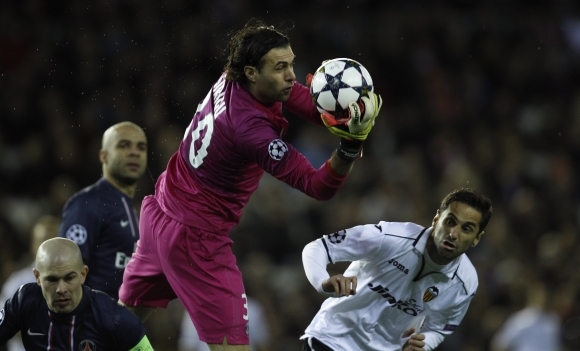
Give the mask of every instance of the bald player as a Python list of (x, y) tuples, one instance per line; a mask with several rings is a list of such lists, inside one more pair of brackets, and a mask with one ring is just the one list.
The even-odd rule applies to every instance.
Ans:
[[(30, 242), (29, 251), (31, 259), (31, 263), (27, 266), (11, 274), (2, 286), (2, 290), (0, 294), (0, 306), (2, 306), (6, 300), (8, 300), (20, 286), (35, 281), (32, 271), (35, 267), (34, 258), (41, 243), (48, 239), (53, 238), (57, 236), (60, 222), (60, 218), (50, 215), (46, 215), (39, 218), (34, 224), (32, 228)], [(24, 347), (19, 333), (7, 343), (7, 351), (25, 351)]]
[(145, 333), (145, 329), (138, 318), (132, 313), (102, 292), (93, 290), (83, 285), (87, 277), (89, 268), (84, 265), (79, 247), (72, 240), (61, 238), (52, 238), (42, 243), (38, 250), (33, 272), (37, 282), (22, 285), (11, 298), (7, 300), (0, 312), (0, 345), (4, 344), (20, 330), (25, 349), (29, 351), (52, 350), (70, 350), (93, 351), (100, 350), (153, 351)]
[(137, 182), (147, 167), (147, 141), (144, 131), (137, 125), (131, 122), (121, 122), (110, 127), (103, 135), (99, 158), (102, 165), (102, 178), (92, 185), (78, 192), (69, 199), (64, 208), (59, 233), (60, 237), (71, 239), (79, 246), (84, 261), (91, 269), (91, 275), (87, 278), (86, 285), (93, 289), (101, 290), (116, 300), (125, 267), (129, 261), (139, 238), (138, 219), (133, 203)]

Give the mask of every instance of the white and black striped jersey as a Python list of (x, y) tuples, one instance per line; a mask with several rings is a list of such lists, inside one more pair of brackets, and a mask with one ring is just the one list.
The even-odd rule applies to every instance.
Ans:
[(353, 261), (343, 276), (357, 276), (357, 295), (327, 298), (301, 338), (315, 337), (336, 351), (371, 350), (400, 350), (406, 340), (401, 336), (415, 317), (420, 316), (426, 317), (420, 332), (425, 335), (425, 350), (432, 350), (449, 334), (455, 330), (463, 318), (478, 286), (477, 273), (467, 256), (463, 254), (449, 264), (441, 266), (431, 261), (426, 250), (426, 244), (433, 228), (426, 228), (413, 223), (381, 222), (375, 225), (362, 225), (327, 235), (308, 244), (303, 251), (303, 261), (307, 277), (313, 286), (322, 293), (321, 283), (330, 276), (326, 270), (327, 264), (343, 261)]

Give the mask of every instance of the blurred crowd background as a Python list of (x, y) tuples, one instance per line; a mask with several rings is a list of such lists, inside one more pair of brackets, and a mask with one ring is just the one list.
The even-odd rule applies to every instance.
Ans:
[[(102, 175), (98, 155), (103, 130), (115, 123), (128, 120), (143, 126), (149, 141), (149, 170), (140, 182), (136, 202), (153, 192), (154, 182), (177, 147), (198, 103), (221, 73), (228, 34), (244, 25), (251, 17), (259, 17), (280, 29), (287, 29), (297, 58), (295, 71), (300, 83), (326, 59), (346, 56), (360, 61), (370, 72), (384, 104), (361, 158), (340, 193), (328, 202), (317, 202), (266, 174), (232, 235), (239, 266), (243, 272), (248, 295), (259, 301), (266, 314), (270, 339), (264, 350), (300, 350), (299, 337), (323, 301), (306, 280), (301, 263), (302, 246), (322, 235), (359, 224), (387, 221), (410, 221), (429, 226), (442, 197), (456, 187), (473, 187), (494, 201), (494, 215), (480, 245), (467, 253), (479, 272), (480, 287), (461, 326), (437, 348), (443, 351), (492, 351), (496, 333), (511, 315), (531, 305), (530, 295), (541, 292), (541, 309), (559, 321), (553, 332), (562, 344), (561, 350), (580, 350), (580, 173), (580, 4), (572, 0), (435, 1), (329, 0), (215, 0), (211, 1), (95, 0), (79, 1), (7, 0), (0, 3), (0, 285), (13, 272), (31, 263), (28, 247), (33, 223), (43, 215), (59, 216), (66, 199), (76, 191), (95, 182)], [(339, 142), (331, 133), (288, 114), (291, 127), (287, 139), (319, 167)], [(166, 310), (160, 310), (146, 323), (155, 350), (176, 350), (183, 308), (176, 301)]]

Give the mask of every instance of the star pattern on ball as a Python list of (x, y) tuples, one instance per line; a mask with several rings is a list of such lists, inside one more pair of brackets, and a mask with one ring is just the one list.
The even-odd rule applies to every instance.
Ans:
[(323, 62), (325, 63), (316, 71), (311, 80), (310, 90), (313, 101), (317, 109), (321, 113), (326, 112), (331, 115), (340, 117), (351, 102), (359, 102), (362, 96), (366, 95), (373, 90), (372, 78), (366, 69), (357, 61), (346, 58), (339, 58)]
[(341, 80), (344, 73), (343, 71), (334, 76), (329, 75), (325, 73), (326, 78), (328, 82), (328, 88), (324, 90), (330, 91), (336, 101), (336, 106), (335, 110), (339, 112), (342, 108), (338, 102), (338, 98), (340, 89), (348, 88), (352, 87)]

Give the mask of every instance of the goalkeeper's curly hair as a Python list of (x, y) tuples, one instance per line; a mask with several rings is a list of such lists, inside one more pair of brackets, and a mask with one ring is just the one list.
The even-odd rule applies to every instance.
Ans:
[(243, 28), (236, 32), (230, 34), (231, 37), (225, 51), (228, 60), (223, 69), (227, 72), (226, 78), (231, 81), (247, 84), (248, 82), (244, 72), (244, 66), (250, 66), (256, 67), (259, 72), (264, 64), (263, 56), (272, 49), (277, 48), (283, 48), (290, 45), (289, 37), (272, 26), (268, 26), (262, 19), (252, 18), (246, 24)]

